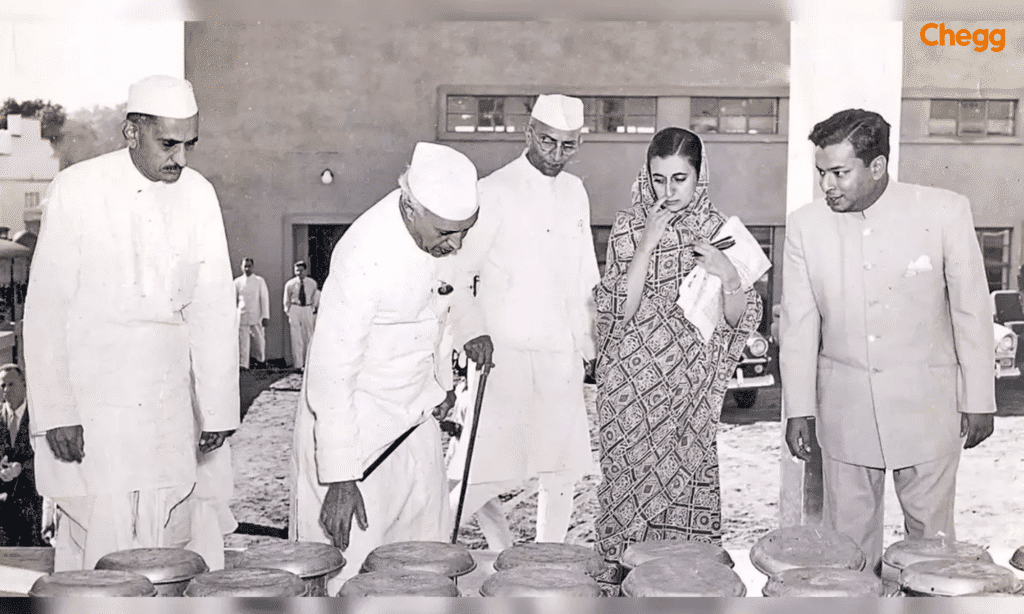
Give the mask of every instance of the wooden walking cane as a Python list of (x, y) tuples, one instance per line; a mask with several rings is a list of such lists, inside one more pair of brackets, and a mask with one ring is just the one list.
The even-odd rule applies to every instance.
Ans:
[(470, 431), (459, 497), (451, 543), (456, 544), (470, 473), (470, 466), (476, 438), (481, 408), (487, 377), (492, 364), (484, 364), (479, 378), (472, 423)]

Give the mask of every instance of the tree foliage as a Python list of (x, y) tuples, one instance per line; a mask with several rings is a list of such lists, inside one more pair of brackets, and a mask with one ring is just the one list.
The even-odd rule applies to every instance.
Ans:
[(61, 105), (39, 99), (24, 101), (20, 103), (13, 98), (8, 98), (0, 108), (0, 129), (7, 129), (7, 115), (19, 115), (26, 118), (37, 119), (41, 120), (41, 127), (42, 137), (54, 143), (60, 138), (62, 129), (67, 119), (67, 113)]
[(114, 108), (106, 107), (95, 107), (91, 109), (82, 109), (69, 118), (64, 125), (61, 136), (54, 145), (60, 157), (60, 165), (62, 169), (72, 164), (116, 150), (125, 146), (121, 125), (125, 117), (127, 104), (123, 103)]

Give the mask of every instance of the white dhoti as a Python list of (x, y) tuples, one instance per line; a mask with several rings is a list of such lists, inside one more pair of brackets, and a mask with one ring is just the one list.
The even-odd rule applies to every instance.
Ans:
[(313, 306), (308, 306), (291, 305), (288, 314), (294, 368), (304, 368), (306, 354), (314, 328), (314, 321)]
[(469, 481), (471, 485), (489, 482), (530, 479), (544, 473), (571, 472), (577, 479), (589, 473), (600, 473), (593, 460), (583, 389), (584, 369), (582, 356), (577, 352), (539, 351), (509, 349), (496, 342), (493, 357), (494, 367), (490, 372), (486, 385)]
[(80, 497), (54, 498), (57, 509), (57, 528), (54, 540), (55, 554), (54, 571), (93, 569), (99, 559), (110, 552), (145, 547), (164, 547), (185, 548), (193, 538), (192, 529), (198, 498), (193, 496), (194, 484), (184, 487), (172, 487), (122, 493)]
[(225, 441), (221, 447), (209, 453), (200, 455), (197, 471), (197, 482), (193, 497), (197, 499), (194, 509), (191, 538), (186, 548), (200, 554), (211, 570), (224, 569), (224, 543), (223, 536), (234, 532), (238, 524), (230, 509), (230, 504), (233, 494), (233, 478), (230, 445), (229, 441)]
[[(493, 359), (495, 366), (488, 376), (461, 521), (477, 513), (478, 521), (491, 549), (499, 550), (512, 546), (512, 537), (497, 497), (533, 478), (539, 478), (537, 542), (562, 542), (567, 534), (576, 482), (585, 475), (598, 473), (591, 450), (583, 389), (584, 370), (582, 357), (576, 352), (532, 351), (502, 349), (496, 345)], [(460, 397), (460, 405), (465, 413), (463, 434), (451, 452), (448, 479), (461, 481), (476, 394), (476, 371), (471, 371), (470, 386)], [(459, 490), (457, 486), (450, 496), (453, 509), (457, 506)]]
[(253, 324), (239, 326), (239, 365), (243, 368), (248, 368), (250, 357), (254, 358), (261, 363), (266, 361), (266, 351), (265, 332), (262, 324)]
[(54, 498), (56, 530), (53, 541), (55, 552), (55, 571), (92, 569), (97, 561), (108, 553), (135, 548), (152, 547), (186, 548), (200, 555), (211, 570), (224, 569), (224, 535), (234, 531), (238, 524), (229, 508), (233, 487), (229, 443), (225, 442), (220, 448), (208, 454), (200, 454), (196, 484), (94, 496)]
[[(365, 481), (357, 483), (363, 499), (368, 525), (365, 531), (360, 529), (353, 517), (349, 546), (344, 552), (346, 563), (341, 572), (328, 581), (328, 594), (334, 596), (346, 580), (356, 575), (369, 552), (381, 545), (401, 541), (450, 541), (452, 517), (447, 498), (445, 471), (438, 423), (432, 418), (420, 425)], [(307, 452), (300, 458), (292, 457), (292, 475), (296, 482), (293, 487), (289, 521), (290, 539), (331, 544), (330, 538), (319, 523), (319, 516), (327, 488), (317, 482), (313, 444), (300, 448)], [(313, 433), (310, 427), (307, 436), (312, 437)]]

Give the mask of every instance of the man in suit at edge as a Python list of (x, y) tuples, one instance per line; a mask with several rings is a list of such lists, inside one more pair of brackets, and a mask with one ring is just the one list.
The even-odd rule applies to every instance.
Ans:
[(948, 190), (895, 182), (888, 177), (889, 125), (879, 114), (851, 108), (818, 123), (810, 134), (824, 197), (792, 213), (787, 223), (783, 276), (780, 357), (787, 445), (794, 456), (808, 461), (815, 429), (822, 452), (824, 494), (822, 523), (852, 538), (866, 554), (869, 569), (880, 575), (882, 551), (885, 471), (892, 470), (895, 489), (903, 511), (907, 538), (955, 537), (953, 504), (960, 447), (972, 448), (992, 434), (995, 413), (992, 322), (985, 272), (968, 199)]

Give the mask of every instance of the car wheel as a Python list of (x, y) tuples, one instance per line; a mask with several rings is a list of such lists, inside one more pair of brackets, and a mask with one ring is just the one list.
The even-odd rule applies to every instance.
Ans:
[(755, 404), (757, 397), (758, 389), (748, 389), (744, 390), (734, 390), (733, 392), (734, 398), (738, 407), (744, 409), (750, 408)]

